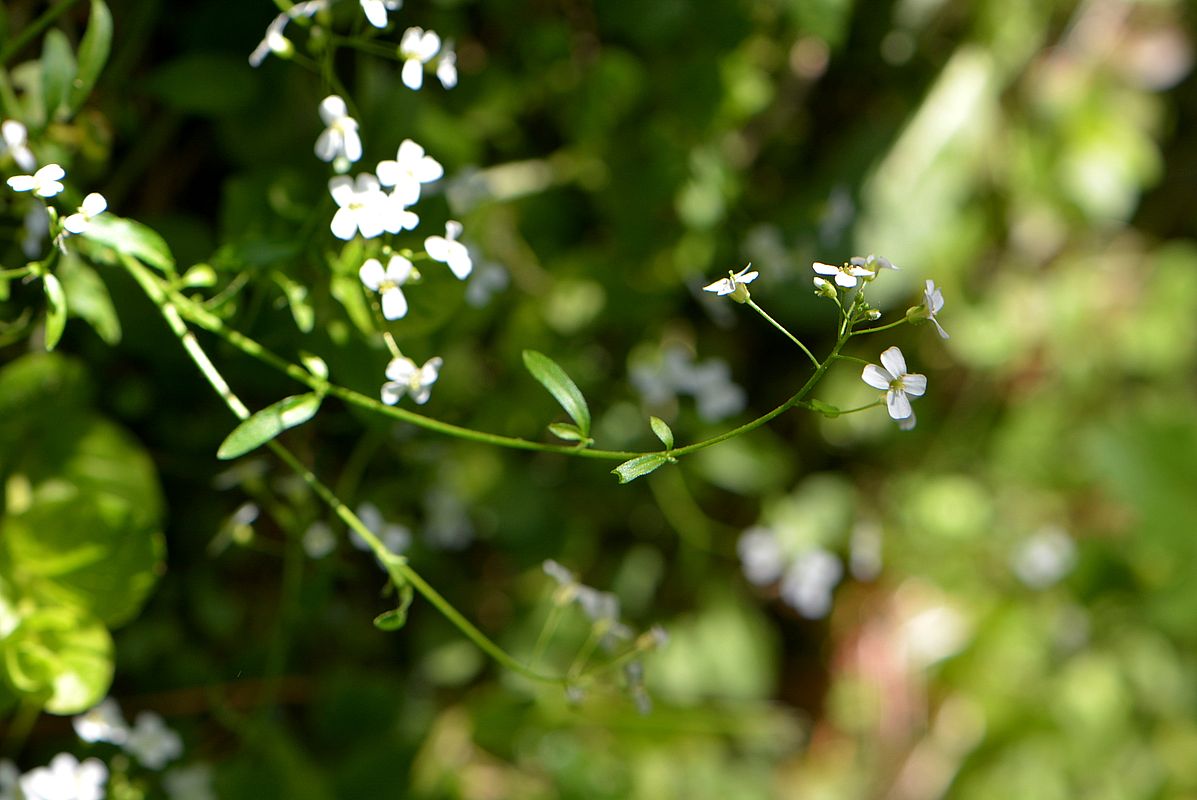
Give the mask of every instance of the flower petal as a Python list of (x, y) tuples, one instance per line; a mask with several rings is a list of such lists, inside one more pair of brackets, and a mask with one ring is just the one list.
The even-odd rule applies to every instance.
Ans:
[(388, 379), (399, 382), (408, 383), (413, 375), (417, 372), (417, 368), (415, 364), (411, 359), (404, 357), (399, 357), (391, 360), (385, 370), (385, 374)]
[(359, 270), (359, 278), (366, 287), (374, 291), (378, 291), (386, 274), (380, 262), (374, 258), (370, 258), (365, 261)]
[(813, 270), (817, 273), (824, 275), (834, 275), (840, 272), (839, 268), (831, 265), (820, 262), (814, 262), (812, 265)]
[(432, 259), (443, 263), (447, 263), (448, 257), (449, 241), (443, 237), (437, 236), (426, 237), (424, 244), (425, 251)]
[(406, 392), (407, 388), (406, 383), (400, 382), (388, 382), (383, 384), (381, 391), (381, 401), (387, 405), (394, 405), (398, 403)]
[(872, 364), (867, 364), (862, 371), (862, 380), (871, 387), (881, 390), (888, 390), (892, 379), (886, 372), (876, 365)]
[(899, 390), (890, 390), (887, 394), (887, 410), (892, 419), (899, 420), (904, 419), (910, 416), (913, 412), (909, 399), (904, 391)]
[(422, 62), (414, 58), (408, 58), (404, 64), (401, 73), (401, 79), (404, 85), (413, 90), (418, 90), (422, 88), (423, 78), (423, 66)]
[(914, 374), (906, 374), (902, 379), (902, 385), (905, 392), (914, 397), (921, 397), (925, 393), (927, 385), (927, 379), (925, 375), (916, 373)]
[(411, 261), (404, 257), (399, 255), (393, 255), (389, 261), (385, 273), (387, 278), (396, 284), (401, 285), (407, 282), (410, 277), (414, 267)]
[(398, 287), (394, 286), (383, 292), (381, 296), (381, 302), (384, 318), (388, 320), (394, 320), (403, 318), (406, 314), (408, 309), (408, 303), (402, 290)]
[(326, 125), (330, 125), (337, 120), (347, 116), (348, 112), (347, 106), (344, 100), (338, 95), (329, 95), (321, 101), (318, 112), (321, 119)]
[(901, 351), (898, 347), (894, 346), (884, 351), (880, 357), (882, 363), (894, 379), (899, 378), (906, 374), (907, 368), (905, 360)]

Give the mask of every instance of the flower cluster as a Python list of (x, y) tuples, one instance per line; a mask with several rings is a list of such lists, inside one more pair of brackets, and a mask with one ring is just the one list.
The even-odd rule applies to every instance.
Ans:
[[(49, 163), (27, 174), (21, 174), (10, 177), (6, 182), (9, 188), (15, 192), (27, 192), (36, 197), (46, 200), (56, 197), (65, 191), (64, 181), (66, 173), (63, 167), (56, 163)], [(80, 206), (62, 218), (58, 241), (61, 246), (61, 236), (85, 234), (95, 218), (106, 211), (108, 207), (107, 201), (101, 194), (93, 192), (85, 196)], [(5, 147), (19, 165), (30, 170), (34, 164), (32, 152), (25, 146), (26, 131), (22, 123), (7, 119), (0, 126), (4, 133)], [(49, 230), (49, 223), (45, 207), (38, 206), (36, 215), (26, 217), (26, 230), (36, 242)]]
[(105, 742), (117, 745), (147, 768), (159, 771), (169, 762), (182, 755), (182, 740), (178, 733), (167, 727), (161, 716), (153, 712), (145, 711), (139, 713), (132, 727), (127, 724), (115, 699), (107, 698), (94, 708), (80, 716), (73, 718), (72, 723), (79, 738), (88, 742)]
[(826, 616), (832, 607), (834, 590), (843, 576), (843, 564), (838, 556), (820, 547), (811, 547), (793, 556), (788, 555), (774, 531), (765, 527), (757, 526), (744, 531), (737, 543), (737, 550), (745, 576), (754, 586), (766, 586), (780, 581), (779, 594), (784, 601), (801, 615), (809, 619), (818, 619)]

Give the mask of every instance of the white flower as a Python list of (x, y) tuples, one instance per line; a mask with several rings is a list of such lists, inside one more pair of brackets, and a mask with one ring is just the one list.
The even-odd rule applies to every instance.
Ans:
[(886, 258), (871, 254), (867, 257), (853, 256), (849, 261), (850, 266), (866, 268), (871, 274), (876, 274), (882, 269), (889, 269), (896, 270), (900, 269)]
[(72, 724), (79, 738), (89, 743), (104, 742), (119, 744), (125, 743), (129, 733), (128, 726), (116, 701), (111, 698), (106, 698), (99, 704), (83, 714), (72, 719)]
[(835, 283), (846, 288), (856, 287), (859, 278), (874, 275), (873, 271), (862, 266), (854, 265), (850, 263), (839, 266), (835, 266), (819, 262), (813, 262), (812, 267), (817, 274), (833, 276)]
[(862, 374), (862, 380), (871, 387), (886, 391), (887, 410), (892, 419), (901, 421), (913, 417), (913, 410), (908, 396), (919, 397), (925, 393), (927, 380), (924, 375), (907, 373), (905, 358), (897, 346), (889, 348), (882, 353), (880, 359), (885, 369), (873, 364), (865, 365)]
[(383, 216), (384, 229), (388, 232), (395, 234), (405, 230), (414, 229), (419, 223), (419, 216), (409, 209), (407, 204), (395, 191), (384, 195), (385, 200), (380, 207), (380, 212)]
[(285, 12), (276, 16), (274, 20), (269, 24), (263, 39), (249, 56), (249, 62), (251, 66), (258, 67), (269, 53), (288, 54), (293, 50), (293, 45), (283, 36), (283, 32), (288, 22), (299, 17), (312, 17), (319, 11), (329, 6), (329, 0), (309, 0), (293, 5)]
[(756, 279), (760, 273), (756, 271), (749, 271), (751, 264), (747, 264), (739, 273), (728, 272), (729, 277), (720, 279), (704, 287), (704, 291), (715, 293), (720, 296), (731, 295), (733, 300), (743, 303), (748, 299), (749, 295), (746, 285)]
[(423, 68), (436, 54), (441, 44), (439, 36), (434, 31), (425, 31), (417, 26), (406, 30), (399, 45), (399, 54), (404, 60), (400, 78), (406, 87), (418, 91), (423, 85)]
[(389, 213), (392, 209), (389, 197), (382, 191), (376, 177), (368, 173), (358, 174), (356, 181), (346, 176), (337, 176), (329, 180), (329, 189), (333, 199), (339, 207), (330, 224), (331, 232), (340, 239), (349, 240), (359, 231), (364, 238), (374, 238), (387, 229)]
[(33, 769), (20, 778), (20, 787), (24, 800), (101, 800), (104, 796), (104, 785), (108, 776), (108, 770), (104, 763), (94, 758), (89, 758), (81, 763), (70, 753), (60, 753), (52, 759), (49, 766)]
[(65, 172), (60, 165), (52, 163), (42, 167), (31, 175), (18, 175), (7, 179), (7, 185), (12, 189), (19, 192), (30, 191), (39, 196), (46, 198), (52, 197), (63, 191), (64, 187), (61, 181), (65, 176)]
[[(365, 502), (357, 506), (356, 513), (359, 519), (382, 543), (389, 552), (400, 555), (407, 550), (411, 543), (412, 538), (410, 530), (405, 525), (387, 522), (381, 512), (373, 503)], [(357, 531), (350, 529), (349, 536), (351, 544), (359, 550), (370, 551), (370, 547)]]
[(472, 269), (472, 261), (468, 250), (465, 245), (457, 241), (463, 230), (461, 223), (451, 220), (446, 223), (446, 237), (434, 236), (426, 238), (424, 244), (427, 254), (434, 260), (447, 264), (456, 277), (463, 280), (469, 275)]
[(331, 527), (322, 520), (315, 520), (305, 531), (302, 538), (302, 545), (305, 552), (310, 558), (319, 559), (329, 555), (335, 548), (336, 543)]
[(211, 768), (206, 764), (201, 763), (175, 768), (165, 773), (162, 781), (164, 789), (171, 800), (218, 800), (212, 787)]
[(129, 733), (124, 749), (132, 755), (141, 763), (148, 768), (156, 770), (162, 769), (166, 763), (180, 756), (183, 749), (182, 740), (178, 733), (166, 726), (162, 717), (154, 712), (141, 712), (136, 718), (134, 727)]
[(93, 219), (107, 209), (107, 200), (100, 194), (95, 192), (87, 194), (77, 212), (66, 217), (63, 222), (63, 227), (69, 232), (75, 234), (83, 234), (90, 225)]
[(949, 339), (949, 335), (940, 324), (936, 316), (943, 306), (944, 302), (942, 291), (936, 287), (933, 280), (928, 279), (925, 286), (922, 310), (926, 317), (932, 321), (943, 339)]
[(1076, 558), (1076, 549), (1073, 539), (1063, 530), (1058, 527), (1052, 526), (1039, 531), (1019, 546), (1011, 560), (1012, 568), (1020, 580), (1029, 587), (1035, 589), (1045, 589), (1057, 582), (1073, 568)]
[(742, 563), (743, 572), (750, 583), (757, 586), (764, 586), (772, 583), (780, 577), (784, 568), (784, 560), (780, 542), (771, 529), (761, 526), (755, 526), (743, 532), (737, 543), (737, 552)]
[(360, 0), (361, 7), (371, 25), (377, 28), (384, 28), (387, 24), (387, 11), (401, 8), (402, 4), (402, 0)]
[(399, 255), (392, 255), (385, 270), (379, 260), (374, 258), (367, 259), (358, 272), (363, 284), (371, 290), (379, 293), (384, 317), (388, 320), (400, 319), (406, 315), (408, 306), (405, 296), (401, 288), (416, 272), (410, 260)]
[(11, 155), (18, 167), (24, 170), (33, 170), (36, 165), (36, 159), (27, 144), (27, 130), (23, 123), (16, 120), (5, 120), (0, 126), (0, 153), (7, 152)]
[(16, 800), (16, 796), (15, 792), (18, 787), (20, 778), (20, 774), (14, 763), (6, 759), (0, 759), (0, 800)]
[(833, 590), (842, 577), (843, 567), (837, 556), (821, 548), (816, 548), (803, 553), (797, 558), (786, 572), (781, 584), (780, 593), (784, 601), (808, 619), (823, 618), (830, 610), (833, 599)]
[(319, 104), (319, 114), (326, 127), (319, 136), (315, 145), (315, 153), (322, 161), (331, 162), (342, 156), (350, 162), (357, 162), (362, 157), (362, 146), (359, 134), (357, 121), (349, 115), (345, 101), (337, 95), (329, 95)]
[(424, 148), (412, 140), (406, 138), (399, 146), (395, 160), (385, 160), (379, 163), (376, 172), (382, 186), (394, 187), (392, 194), (402, 199), (405, 206), (414, 205), (419, 199), (422, 184), (432, 182), (441, 178), (445, 174), (442, 165), (426, 153)]
[(456, 63), (456, 55), (451, 41), (447, 41), (441, 51), (436, 68), (436, 75), (442, 85), (446, 89), (454, 88), (458, 81), (458, 75)]
[(432, 385), (436, 382), (443, 360), (439, 357), (430, 358), (422, 367), (417, 367), (411, 359), (400, 357), (391, 360), (386, 369), (385, 374), (389, 381), (383, 384), (381, 392), (382, 400), (386, 405), (396, 405), (405, 394), (409, 394), (417, 404), (425, 404), (429, 398)]

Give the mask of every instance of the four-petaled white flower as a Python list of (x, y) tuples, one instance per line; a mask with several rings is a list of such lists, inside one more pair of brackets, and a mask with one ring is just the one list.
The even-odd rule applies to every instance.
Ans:
[(25, 800), (102, 800), (105, 794), (104, 785), (108, 776), (108, 770), (104, 763), (94, 758), (89, 758), (81, 763), (70, 753), (60, 753), (51, 760), (49, 767), (37, 767), (20, 778), (20, 789)]
[(470, 273), (472, 269), (472, 260), (466, 246), (457, 240), (463, 231), (463, 227), (460, 222), (451, 220), (446, 223), (446, 233), (445, 237), (435, 236), (426, 238), (424, 244), (427, 254), (434, 260), (447, 264), (458, 279), (465, 279)]
[(386, 369), (385, 373), (389, 381), (383, 384), (381, 391), (382, 401), (388, 405), (396, 405), (405, 394), (409, 394), (417, 404), (425, 404), (429, 398), (432, 386), (437, 380), (443, 361), (440, 357), (431, 358), (421, 367), (417, 367), (410, 358), (399, 357), (391, 360)]
[(319, 114), (326, 127), (319, 136), (315, 145), (315, 153), (322, 161), (331, 162), (339, 157), (343, 157), (352, 163), (358, 161), (362, 155), (362, 146), (357, 121), (349, 115), (345, 101), (337, 95), (329, 95), (319, 104)]
[(150, 769), (157, 770), (161, 769), (170, 761), (181, 756), (183, 749), (182, 740), (178, 733), (166, 726), (162, 717), (156, 713), (147, 711), (139, 713), (124, 745), (124, 749), (136, 758), (141, 764)]
[(28, 136), (26, 126), (17, 120), (5, 120), (0, 125), (0, 153), (7, 152), (11, 155), (18, 167), (25, 170), (33, 170), (36, 165), (36, 160), (27, 143)]
[(404, 85), (413, 90), (419, 90), (423, 84), (424, 65), (434, 57), (440, 48), (441, 43), (439, 35), (430, 30), (426, 31), (418, 27), (413, 27), (406, 30), (399, 45), (399, 54), (404, 60), (400, 78)]
[(82, 234), (90, 225), (93, 219), (107, 209), (107, 200), (100, 194), (95, 192), (87, 194), (77, 212), (67, 216), (63, 222), (63, 227), (69, 232), (75, 234)]
[(411, 261), (399, 255), (392, 255), (385, 270), (380, 261), (374, 258), (367, 259), (359, 270), (359, 276), (362, 282), (367, 288), (379, 293), (384, 317), (388, 320), (400, 319), (406, 315), (408, 306), (405, 296), (401, 288), (414, 274), (418, 275)]
[(891, 418), (900, 422), (914, 417), (909, 397), (921, 397), (926, 391), (927, 379), (924, 375), (907, 373), (907, 366), (901, 350), (897, 346), (889, 348), (882, 353), (880, 359), (885, 369), (873, 364), (865, 365), (862, 374), (862, 380), (871, 387), (886, 391), (887, 410)]
[(387, 24), (387, 11), (401, 8), (402, 4), (402, 0), (359, 0), (362, 9), (371, 25), (377, 28), (384, 28)]
[(87, 742), (107, 742), (122, 745), (128, 737), (128, 726), (116, 701), (111, 698), (107, 698), (84, 714), (72, 718), (72, 724), (79, 738)]
[(874, 274), (878, 273), (882, 269), (889, 269), (896, 270), (900, 269), (887, 258), (871, 254), (866, 257), (857, 256), (851, 258), (848, 262), (850, 266), (858, 267), (862, 267)]
[(851, 288), (856, 286), (859, 278), (874, 275), (873, 271), (861, 266), (850, 263), (839, 266), (835, 266), (819, 262), (813, 262), (812, 267), (816, 273), (823, 275), (834, 276), (835, 283), (845, 288)]
[(339, 207), (330, 224), (332, 234), (343, 240), (350, 240), (359, 230), (364, 238), (374, 238), (387, 229), (389, 212), (393, 210), (388, 197), (381, 189), (376, 177), (368, 172), (357, 175), (356, 181), (346, 176), (337, 176), (329, 180), (330, 195)]
[(19, 192), (30, 191), (39, 196), (45, 198), (52, 197), (63, 191), (64, 187), (61, 181), (65, 176), (65, 172), (59, 164), (51, 163), (42, 167), (31, 175), (18, 175), (7, 179), (7, 185), (12, 189)]
[(746, 285), (756, 279), (760, 273), (756, 271), (750, 271), (751, 262), (738, 273), (729, 272), (729, 277), (720, 279), (704, 287), (703, 291), (712, 292), (720, 296), (731, 295), (733, 300), (743, 303), (750, 297)]
[(933, 280), (927, 279), (925, 285), (923, 307), (923, 311), (928, 319), (934, 324), (943, 339), (949, 339), (949, 335), (940, 324), (936, 316), (943, 306), (944, 302), (942, 291), (936, 287)]
[(451, 41), (445, 41), (436, 68), (436, 75), (445, 89), (450, 89), (456, 86), (458, 79), (455, 50)]
[(426, 153), (424, 148), (412, 140), (406, 138), (398, 148), (396, 159), (383, 161), (378, 164), (376, 172), (382, 186), (394, 187), (392, 194), (406, 206), (414, 205), (419, 199), (422, 184), (432, 182), (441, 178), (445, 174), (442, 165)]

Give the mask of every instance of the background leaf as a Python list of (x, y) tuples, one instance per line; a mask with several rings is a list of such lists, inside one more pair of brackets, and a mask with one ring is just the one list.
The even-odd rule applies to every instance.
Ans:
[(80, 43), (78, 54), (78, 69), (69, 94), (69, 105), (72, 112), (77, 111), (90, 94), (108, 59), (113, 33), (113, 22), (110, 10), (103, 0), (91, 0), (88, 26)]

